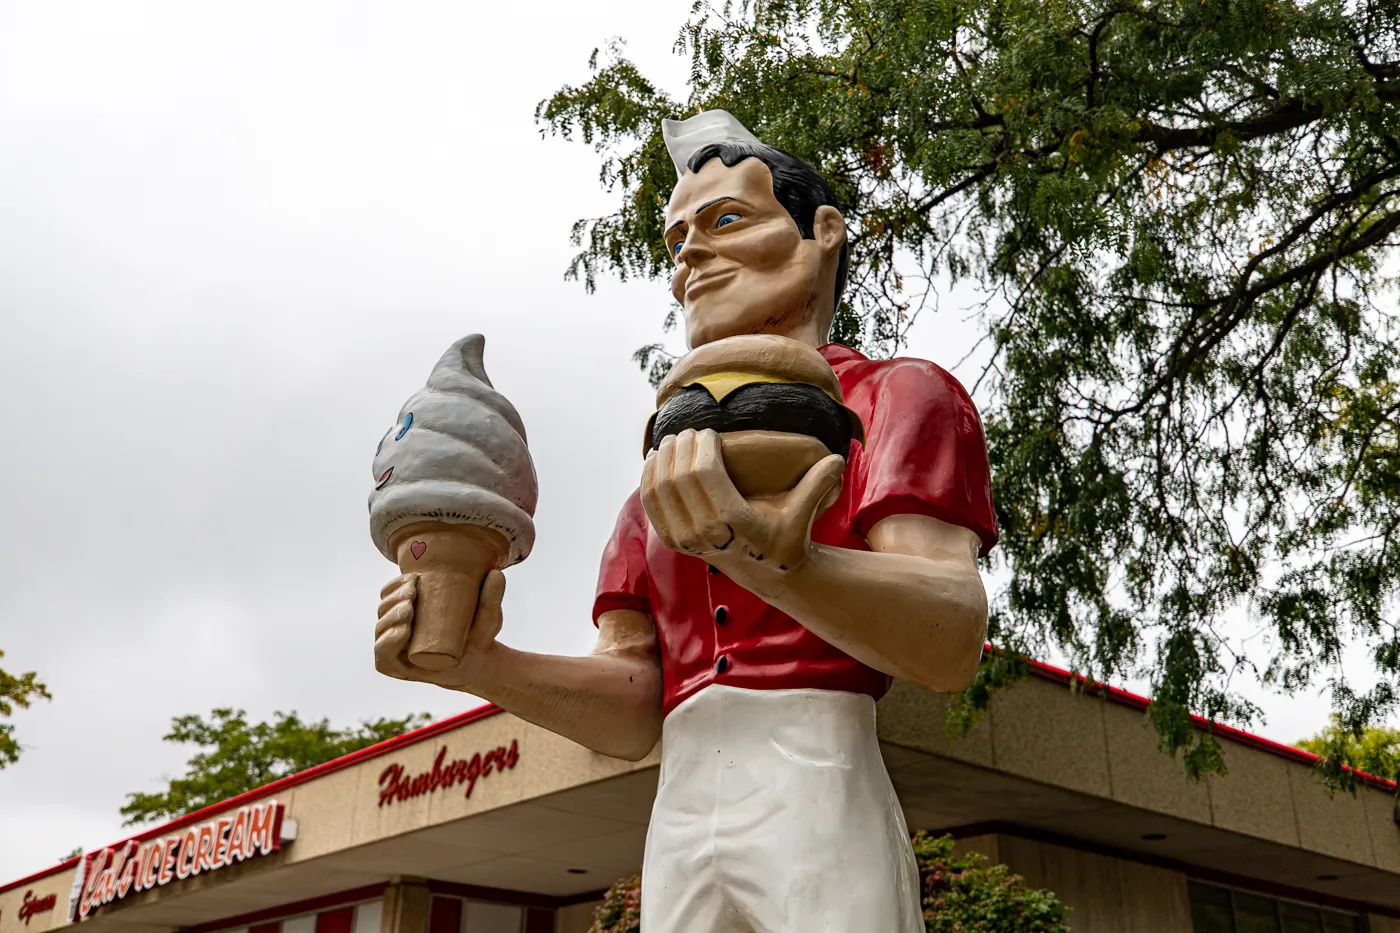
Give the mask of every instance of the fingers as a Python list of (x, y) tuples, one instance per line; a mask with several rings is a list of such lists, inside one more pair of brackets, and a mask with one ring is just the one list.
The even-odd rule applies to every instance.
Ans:
[(797, 545), (805, 546), (815, 516), (838, 495), (845, 461), (835, 454), (815, 464), (792, 491), (758, 511), (740, 495), (725, 467), (720, 435), (709, 429), (697, 432), (690, 430), (663, 439), (658, 448), (649, 454), (643, 472), (640, 497), (657, 537), (669, 548), (702, 557), (726, 550), (737, 540), (741, 549), (762, 561), (769, 551), (798, 560)]
[[(665, 438), (650, 457), (644, 471), (642, 490), (643, 505), (659, 538), (670, 548), (696, 555), (710, 554), (727, 548), (734, 538), (735, 511), (747, 508), (725, 470), (718, 436), (715, 432), (686, 430), (677, 435)], [(719, 507), (716, 498), (722, 498), (727, 507)]]
[(644, 508), (659, 538), (671, 549), (684, 550), (684, 544), (688, 537), (689, 519), (676, 488), (677, 458), (677, 435), (664, 437), (656, 450), (649, 454), (644, 470), (641, 494)]
[(696, 433), (693, 457), (689, 477), (695, 488), (695, 497), (704, 502), (704, 521), (698, 531), (709, 552), (726, 550), (735, 540), (737, 527), (749, 527), (756, 516), (736, 488), (725, 467), (720, 435), (713, 430), (707, 429)]
[(669, 460), (658, 468), (658, 489), (662, 506), (672, 538), (685, 550), (694, 550), (697, 513), (708, 510), (708, 502), (695, 500), (698, 486), (692, 476), (692, 463), (694, 455), (695, 431), (686, 430), (675, 436), (666, 438), (664, 442), (669, 449)]
[(724, 464), (721, 436), (713, 430), (705, 429), (696, 435), (692, 469), (695, 479), (712, 511), (720, 515), (731, 515), (742, 508), (745, 504)]
[(502, 628), (503, 620), (502, 604), (506, 586), (506, 576), (499, 570), (491, 570), (483, 582), (472, 625), (469, 631), (468, 639), (469, 651), (474, 646), (494, 641)]
[(698, 480), (694, 474), (694, 464), (697, 434), (692, 430), (685, 430), (676, 436), (673, 450), (670, 493), (672, 507), (678, 512), (693, 518), (696, 506), (704, 510), (708, 504)]
[(417, 573), (407, 573), (396, 577), (391, 580), (382, 587), (380, 592), (381, 598), (384, 598), (407, 582), (415, 582), (417, 578)]
[(669, 526), (661, 502), (661, 493), (658, 487), (658, 476), (664, 456), (659, 448), (648, 453), (644, 466), (640, 489), (640, 496), (644, 509), (657, 536), (667, 547), (674, 547)]
[(845, 465), (845, 459), (834, 453), (820, 461), (809, 470), (790, 494), (784, 510), (792, 520), (808, 529), (830, 494), (838, 490)]
[(417, 588), (418, 574), (402, 574), (390, 581), (381, 590), (382, 599), (378, 607), (378, 619), (375, 629), (375, 644), (374, 649), (376, 671), (400, 679), (414, 679), (404, 657), (408, 642), (412, 634), (412, 625)]
[(825, 458), (809, 469), (795, 488), (784, 499), (779, 534), (780, 548), (785, 554), (805, 545), (810, 536), (812, 526), (819, 512), (833, 501), (839, 491), (845, 460), (836, 454)]
[[(376, 625), (374, 650), (376, 670), (382, 674), (407, 681), (429, 683), (460, 689), (463, 682), (463, 665), (447, 670), (429, 670), (418, 667), (408, 660), (406, 652), (413, 633), (415, 605), (419, 580), (419, 574), (405, 574), (384, 588), (386, 595), (379, 605), (379, 617)], [(506, 583), (504, 574), (494, 569), (483, 580), (474, 616), (467, 637), (468, 660), (493, 643), (502, 626), (502, 605)]]
[(417, 574), (408, 574), (395, 578), (380, 593), (388, 593), (378, 606), (378, 619), (375, 630), (376, 668), (385, 673), (391, 673), (385, 666), (397, 661), (412, 634), (412, 624), (417, 585)]
[(409, 602), (400, 602), (382, 612), (376, 624), (374, 636), (378, 639), (395, 628), (402, 626), (407, 630), (411, 631), (413, 618), (413, 604)]
[(409, 606), (410, 614), (416, 595), (418, 574), (406, 574), (396, 578), (384, 587), (381, 591), (382, 598), (378, 607), (378, 617), (382, 619), (388, 611), (400, 604), (405, 603)]
[[(744, 504), (725, 471), (718, 434), (712, 430), (707, 429), (699, 432), (685, 431), (679, 436), (677, 445), (675, 483), (681, 506), (689, 520), (690, 539), (687, 543), (689, 549), (696, 553), (707, 553), (725, 549), (735, 536), (730, 522), (735, 507), (742, 508)], [(727, 493), (729, 510), (720, 506)]]
[(414, 679), (403, 655), (412, 633), (412, 603), (400, 603), (382, 616), (376, 626), (374, 650), (376, 670), (384, 674), (402, 679)]

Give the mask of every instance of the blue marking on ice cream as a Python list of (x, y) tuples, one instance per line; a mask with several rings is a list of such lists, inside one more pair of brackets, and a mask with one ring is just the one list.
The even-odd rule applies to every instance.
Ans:
[(396, 441), (401, 440), (412, 425), (413, 419), (413, 412), (408, 412), (405, 417), (402, 427), (395, 437)]

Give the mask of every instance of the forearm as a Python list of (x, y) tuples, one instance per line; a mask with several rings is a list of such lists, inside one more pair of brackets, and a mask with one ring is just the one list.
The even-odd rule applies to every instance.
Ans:
[(830, 643), (869, 666), (941, 692), (956, 692), (965, 688), (975, 674), (985, 636), (987, 616), (987, 596), (974, 567), (963, 562), (813, 545), (807, 560), (791, 572), (755, 582), (754, 592)]
[(527, 653), (496, 643), (481, 668), (488, 673), (457, 688), (481, 697), (517, 716), (608, 756), (638, 761), (652, 750), (660, 736), (662, 716), (660, 667), (654, 659), (606, 654), (572, 657)]

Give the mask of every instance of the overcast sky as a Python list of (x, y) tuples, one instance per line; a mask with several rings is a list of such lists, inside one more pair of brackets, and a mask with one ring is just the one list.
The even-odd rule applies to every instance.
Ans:
[[(99, 847), (123, 836), (118, 810), (128, 791), (159, 789), (159, 777), (178, 774), (189, 751), (160, 742), (172, 716), (235, 705), (262, 719), (280, 708), (341, 723), (420, 710), (441, 717), (475, 704), (469, 697), (377, 676), (370, 655), (378, 587), (397, 572), (369, 543), (366, 506), (374, 446), (445, 347), (467, 332), (486, 334), (486, 369), (526, 421), (541, 488), (535, 553), (510, 573), (504, 640), (526, 649), (581, 653), (593, 640), (589, 612), (599, 552), (638, 476), (640, 435), (652, 394), (628, 356), (658, 336), (670, 299), (663, 283), (603, 284), (596, 296), (563, 279), (571, 221), (610, 209), (589, 147), (539, 138), (533, 106), (563, 83), (586, 80), (588, 52), (616, 35), (660, 83), (683, 95), (686, 63), (669, 52), (690, 0), (521, 3), (134, 3), (0, 2), (0, 408), (6, 428), (0, 452), (0, 645), (7, 670), (39, 670), (55, 699), (14, 717), (26, 752), (19, 765), (0, 772), (0, 836), (26, 845), (0, 845), (0, 883), (41, 868), (76, 846)], [(952, 367), (973, 331), (951, 301), (919, 323), (910, 352)], [(1265, 734), (1288, 741), (1319, 726), (1327, 705), (1308, 697), (1269, 700)]]

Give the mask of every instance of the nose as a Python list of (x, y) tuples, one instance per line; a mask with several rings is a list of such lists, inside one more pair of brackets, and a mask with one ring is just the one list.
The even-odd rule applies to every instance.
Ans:
[(698, 263), (714, 256), (714, 252), (703, 232), (692, 228), (688, 233), (677, 256), (677, 262), (693, 267)]

